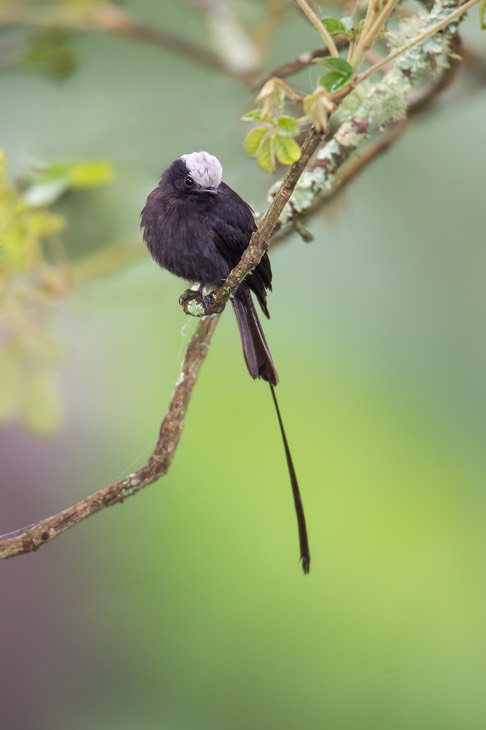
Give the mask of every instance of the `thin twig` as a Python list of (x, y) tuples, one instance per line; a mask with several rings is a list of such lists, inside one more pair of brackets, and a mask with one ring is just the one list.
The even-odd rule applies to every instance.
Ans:
[(356, 71), (359, 67), (368, 50), (374, 43), (379, 33), (382, 29), (386, 21), (398, 3), (398, 0), (389, 0), (385, 2), (381, 9), (375, 5), (375, 14), (367, 18), (368, 24), (365, 25), (361, 34), (348, 60)]
[(201, 367), (207, 354), (209, 345), (219, 317), (215, 316), (201, 320), (195, 333), (189, 343), (173, 395), (167, 412), (160, 427), (159, 437), (153, 452), (147, 461), (140, 469), (121, 480), (103, 488), (81, 501), (50, 517), (11, 533), (0, 536), (0, 560), (34, 551), (93, 514), (109, 506), (123, 502), (126, 498), (135, 494), (167, 473), (174, 457), (184, 424), (186, 411)]
[[(253, 88), (259, 88), (272, 77), (283, 78), (297, 73), (308, 66), (317, 58), (328, 57), (330, 54), (327, 48), (323, 47), (313, 51), (304, 53), (292, 60), (274, 69), (270, 72), (262, 74), (257, 77), (251, 79), (250, 83)], [(346, 48), (349, 42), (345, 37), (339, 37), (335, 40), (335, 44), (338, 49), (342, 49)]]
[(295, 0), (298, 6), (323, 39), (325, 44), (329, 50), (330, 55), (334, 57), (339, 57), (339, 52), (330, 33), (318, 17), (305, 0)]
[(362, 33), (360, 41), (364, 53), (372, 46), (375, 41), (377, 36), (383, 28), (388, 18), (395, 8), (398, 3), (398, 0), (390, 0), (384, 4), (382, 8), (373, 21), (365, 37)]

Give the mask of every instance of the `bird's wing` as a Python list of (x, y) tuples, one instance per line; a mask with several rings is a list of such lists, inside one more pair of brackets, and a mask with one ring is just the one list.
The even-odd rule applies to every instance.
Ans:
[[(213, 226), (213, 240), (218, 251), (230, 264), (232, 268), (238, 263), (249, 242), (251, 234), (256, 230), (256, 226), (252, 210), (248, 204), (229, 187), (225, 183), (221, 183), (218, 195), (218, 217), (217, 226)], [(272, 288), (272, 274), (270, 262), (266, 253), (253, 272), (246, 277), (245, 282), (255, 294), (266, 316), (269, 317), (268, 309), (266, 303), (266, 290)]]

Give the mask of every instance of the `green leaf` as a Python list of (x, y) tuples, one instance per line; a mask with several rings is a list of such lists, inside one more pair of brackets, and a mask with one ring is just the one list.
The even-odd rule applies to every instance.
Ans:
[(327, 58), (322, 60), (322, 65), (330, 69), (330, 72), (324, 75), (320, 78), (318, 83), (332, 93), (337, 91), (351, 81), (354, 75), (354, 71), (352, 67), (345, 59), (339, 58)]
[(331, 35), (346, 34), (348, 30), (342, 21), (334, 17), (329, 16), (322, 18), (321, 22)]
[(314, 63), (318, 63), (331, 71), (336, 71), (343, 75), (350, 77), (354, 74), (353, 67), (343, 58), (326, 57), (321, 59), (314, 59)]
[(298, 122), (293, 118), (289, 116), (280, 116), (277, 122), (278, 126), (278, 135), (283, 136), (292, 137), (297, 136), (300, 132), (300, 126)]
[(330, 72), (322, 76), (321, 76), (318, 82), (320, 86), (322, 86), (327, 89), (331, 94), (337, 91), (345, 85), (348, 80), (338, 72)]
[(243, 143), (243, 146), (245, 150), (250, 157), (255, 157), (257, 153), (257, 150), (264, 137), (268, 134), (269, 128), (265, 126), (260, 126), (250, 131), (246, 136)]
[(262, 115), (262, 110), (260, 109), (256, 109), (248, 112), (244, 114), (241, 118), (242, 121), (258, 121), (261, 119)]
[(301, 156), (301, 148), (295, 140), (289, 137), (277, 134), (275, 138), (275, 154), (279, 162), (285, 165), (289, 165), (297, 161)]
[(259, 166), (264, 170), (270, 172), (275, 172), (275, 163), (274, 140), (272, 134), (268, 134), (263, 138), (258, 147), (256, 157)]
[(486, 0), (480, 0), (479, 7), (479, 13), (480, 27), (482, 30), (486, 30)]

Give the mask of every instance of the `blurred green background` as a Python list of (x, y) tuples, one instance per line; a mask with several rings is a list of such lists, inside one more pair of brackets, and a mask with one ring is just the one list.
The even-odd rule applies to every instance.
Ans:
[[(306, 245), (295, 235), (272, 252), (275, 288), (270, 301), (272, 319), (265, 327), (281, 379), (279, 395), (304, 497), (313, 559), (310, 577), (302, 576), (288, 476), (268, 388), (248, 378), (232, 312), (222, 318), (193, 396), (179, 450), (169, 475), (120, 507), (104, 511), (39, 552), (2, 563), (0, 588), (1, 728), (10, 729), (185, 729), (480, 730), (486, 726), (485, 556), (486, 396), (484, 196), (484, 128), (486, 97), (484, 90), (425, 117), (309, 224), (316, 241)], [(158, 269), (143, 250), (138, 229), (140, 209), (163, 169), (179, 154), (201, 149), (217, 154), (224, 166), (224, 179), (260, 211), (271, 179), (242, 150), (241, 113), (254, 106), (252, 93), (241, 83), (158, 48), (89, 31), (69, 38), (78, 65), (70, 76), (58, 81), (24, 66), (4, 67), (0, 74), (0, 145), (6, 152), (12, 177), (25, 178), (35, 165), (86, 159), (109, 159), (117, 175), (109, 186), (65, 195), (55, 209), (67, 217), (66, 248), (73, 259), (123, 241), (141, 252), (131, 264), (82, 284), (50, 309), (50, 325), (66, 351), (56, 376), (64, 404), (64, 425), (52, 438), (40, 439), (13, 423), (3, 427), (0, 440), (1, 482), (0, 532), (5, 532), (53, 513), (140, 466), (152, 450), (194, 322), (186, 320), (176, 301), (184, 285)], [(138, 18), (194, 38), (202, 33), (196, 16), (182, 3), (133, 0), (122, 5)], [(291, 12), (271, 48), (269, 68), (319, 44), (304, 21)], [(22, 38), (24, 28), (5, 29), (0, 39)], [(248, 1), (243, 12), (256, 13), (258, 3)], [(303, 85), (315, 81), (314, 69), (302, 77)]]

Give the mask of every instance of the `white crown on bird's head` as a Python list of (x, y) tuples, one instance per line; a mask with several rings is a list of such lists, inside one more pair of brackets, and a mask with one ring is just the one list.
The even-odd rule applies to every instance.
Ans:
[(185, 164), (189, 174), (197, 184), (204, 188), (212, 188), (217, 189), (221, 183), (222, 179), (223, 168), (218, 158), (205, 151), (200, 151), (182, 155), (179, 157)]

